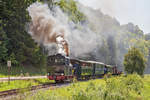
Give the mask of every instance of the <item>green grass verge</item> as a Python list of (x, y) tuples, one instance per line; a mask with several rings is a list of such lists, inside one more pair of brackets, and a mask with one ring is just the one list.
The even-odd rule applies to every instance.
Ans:
[(25, 80), (20, 80), (10, 81), (9, 85), (8, 82), (0, 82), (0, 91), (3, 91), (13, 89), (25, 88), (30, 87), (35, 85), (46, 84), (44, 83), (54, 82), (52, 81), (51, 81), (46, 78), (41, 78), (43, 79), (39, 79)]
[(87, 82), (82, 82), (74, 83), (69, 86), (57, 89), (45, 91), (40, 91), (37, 93), (33, 95), (29, 95), (23, 100), (150, 100), (150, 76), (146, 76), (145, 78), (141, 78), (140, 76), (136, 75), (130, 75), (126, 77), (120, 76), (121, 77), (117, 77), (107, 78), (95, 80), (91, 80)]
[[(37, 76), (46, 75), (46, 68), (41, 68), (43, 67), (39, 68), (32, 67), (28, 66), (30, 67), (24, 67), (21, 66), (17, 67), (11, 67), (11, 74), (10, 72), (11, 76), (15, 76), (13, 77), (18, 76)], [(8, 75), (8, 67), (6, 66), (0, 66), (0, 77), (7, 77)]]

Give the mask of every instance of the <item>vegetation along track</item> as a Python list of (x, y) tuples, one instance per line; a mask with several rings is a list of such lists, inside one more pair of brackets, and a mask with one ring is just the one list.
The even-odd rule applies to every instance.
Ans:
[(56, 88), (67, 85), (69, 84), (63, 83), (58, 83), (60, 84), (52, 83), (48, 83), (46, 84), (45, 84), (33, 86), (26, 88), (14, 89), (5, 91), (1, 91), (0, 94), (0, 98), (3, 97), (9, 96), (12, 95), (16, 95), (16, 94), (28, 91), (36, 90), (44, 88), (49, 88), (47, 87), (54, 86)]

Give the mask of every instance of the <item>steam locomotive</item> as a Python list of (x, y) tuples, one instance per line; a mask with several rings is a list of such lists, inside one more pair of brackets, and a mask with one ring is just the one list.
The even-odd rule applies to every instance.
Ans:
[(109, 73), (113, 75), (118, 75), (122, 73), (117, 70), (117, 67), (109, 65), (104, 64), (104, 63), (92, 61), (87, 61), (75, 59), (71, 59), (60, 54), (55, 54), (57, 55), (49, 56), (47, 60), (47, 76), (49, 80), (55, 80), (55, 82), (57, 82), (72, 81), (74, 77), (75, 78), (78, 80), (87, 80), (96, 78), (100, 78), (104, 76), (105, 74)]

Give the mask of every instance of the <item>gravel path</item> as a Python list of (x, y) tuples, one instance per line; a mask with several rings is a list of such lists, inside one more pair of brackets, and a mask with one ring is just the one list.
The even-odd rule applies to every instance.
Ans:
[[(34, 76), (30, 77), (10, 77), (11, 82), (13, 80), (23, 80), (34, 79), (43, 78), (47, 78), (47, 76)], [(8, 81), (8, 77), (4, 77), (6, 78), (0, 78), (0, 81)]]

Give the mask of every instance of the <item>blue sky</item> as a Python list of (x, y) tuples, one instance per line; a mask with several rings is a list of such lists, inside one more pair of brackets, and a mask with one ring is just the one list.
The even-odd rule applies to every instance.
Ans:
[(91, 7), (95, 9), (101, 9), (102, 12), (116, 18), (121, 24), (127, 24), (129, 22), (135, 23), (134, 24), (139, 26), (145, 33), (150, 33), (150, 0), (76, 0), (87, 6)]

